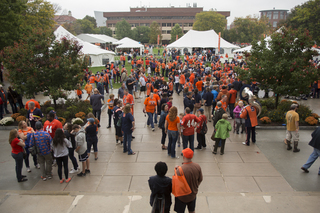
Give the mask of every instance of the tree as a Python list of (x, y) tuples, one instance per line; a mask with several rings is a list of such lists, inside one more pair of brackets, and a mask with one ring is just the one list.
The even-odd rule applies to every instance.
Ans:
[(87, 20), (91, 22), (93, 24), (94, 28), (98, 28), (97, 27), (96, 19), (93, 17), (87, 15), (81, 20)]
[(176, 42), (176, 37), (178, 34), (178, 38), (182, 37), (183, 33), (181, 28), (179, 24), (177, 24), (172, 28), (171, 33), (171, 39), (170, 43), (174, 42), (175, 40)]
[(78, 19), (77, 21), (81, 28), (81, 32), (75, 32), (78, 34), (85, 33), (89, 33), (91, 34), (95, 33), (95, 28), (93, 23), (87, 19)]
[(247, 59), (247, 66), (248, 70), (238, 68), (237, 71), (239, 74), (241, 80), (247, 80), (247, 82), (256, 81), (260, 83), (262, 88), (267, 89), (272, 89), (276, 95), (276, 107), (278, 104), (279, 95), (297, 95), (302, 93), (306, 94), (310, 92), (310, 84), (316, 80), (317, 80), (320, 73), (320, 70), (315, 68), (310, 61), (314, 55), (318, 55), (316, 51), (311, 50), (313, 45), (313, 41), (308, 31), (300, 33), (296, 30), (281, 28), (281, 32), (276, 32), (271, 35), (271, 39), (268, 45), (266, 41), (262, 40), (261, 43), (253, 42), (252, 48), (250, 54), (246, 53)]
[(293, 28), (303, 30), (308, 29), (310, 32), (310, 34), (314, 40), (315, 40), (318, 45), (320, 44), (320, 21), (319, 23), (320, 17), (320, 0), (310, 0), (301, 5), (299, 5), (293, 8), (289, 14), (286, 23), (288, 26)]
[(132, 31), (132, 37), (133, 39), (142, 43), (148, 43), (149, 41), (150, 28), (146, 26), (139, 26), (135, 28)]
[(116, 23), (115, 29), (116, 37), (117, 39), (121, 39), (125, 37), (130, 37), (132, 36), (131, 25), (124, 19), (122, 19), (122, 21)]
[(55, 104), (62, 90), (73, 90), (82, 77), (82, 70), (87, 67), (88, 62), (80, 52), (82, 46), (77, 42), (64, 38), (57, 42), (51, 30), (34, 29), (30, 34), (25, 35), (11, 47), (7, 47), (2, 51), (0, 53), (0, 61), (3, 61), (8, 71), (8, 78), (10, 83), (19, 93), (31, 96), (36, 92), (42, 92), (44, 91), (53, 98)]
[(226, 17), (214, 11), (204, 11), (206, 12), (201, 12), (196, 14), (196, 18), (194, 24), (193, 23), (193, 28), (194, 30), (203, 31), (210, 30), (212, 29), (218, 33), (218, 32), (222, 32), (225, 27), (226, 27), (227, 22)]
[(98, 30), (98, 34), (103, 34), (109, 36), (113, 37), (112, 36), (112, 30), (110, 28), (106, 27), (99, 27)]
[(232, 35), (232, 40), (228, 40), (228, 41), (233, 42), (246, 43), (250, 43), (254, 40), (260, 40), (263, 38), (263, 34), (267, 34), (269, 32), (270, 28), (267, 17), (263, 16), (259, 19), (254, 17), (248, 16), (245, 18), (235, 18), (234, 23), (234, 28), (229, 31), (231, 31), (229, 35)]
[(28, 1), (26, 10), (23, 14), (23, 19), (22, 28), (24, 28), (24, 31), (32, 31), (32, 29), (36, 28), (40, 28), (44, 30), (48, 30), (53, 28), (55, 23), (53, 19), (54, 18), (55, 10), (54, 6), (50, 3), (44, 0), (36, 0), (32, 1)]
[(229, 30), (228, 29), (224, 29), (222, 33), (222, 35), (223, 39), (229, 42), (237, 42), (238, 38), (237, 38), (238, 36), (236, 31), (237, 30), (233, 28)]
[(155, 21), (153, 21), (150, 26), (149, 42), (149, 43), (153, 44), (157, 44), (158, 36), (159, 34), (160, 38), (160, 42), (162, 40), (161, 29), (159, 24)]
[(21, 27), (23, 20), (22, 13), (26, 8), (26, 3), (22, 1), (0, 1), (0, 52), (4, 47), (8, 46), (13, 45), (14, 41), (16, 41), (20, 38), (23, 31)]

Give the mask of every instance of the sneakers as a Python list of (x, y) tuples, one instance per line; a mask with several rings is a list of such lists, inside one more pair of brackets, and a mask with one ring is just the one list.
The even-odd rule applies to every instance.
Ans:
[(174, 159), (179, 159), (179, 156), (175, 156), (177, 157), (171, 157)]
[(90, 174), (90, 170), (86, 169), (85, 172), (85, 174)]
[(303, 167), (300, 168), (306, 173), (309, 173), (309, 170)]
[(155, 131), (155, 128), (152, 128), (152, 131)]
[(201, 150), (203, 149), (201, 147), (197, 147), (194, 149)]
[(147, 125), (148, 129), (150, 126), (151, 125)]
[(60, 184), (62, 184), (63, 183), (65, 179), (64, 178), (60, 180)]
[(86, 173), (82, 173), (82, 172), (76, 175), (80, 177), (86, 176)]
[(30, 173), (31, 171), (30, 167), (27, 167), (27, 172)]
[(71, 180), (71, 178), (69, 178), (64, 182), (69, 183)]
[(71, 174), (76, 173), (80, 172), (79, 171), (79, 168), (75, 170), (76, 169), (72, 168), (69, 173)]
[(47, 176), (47, 179), (52, 179), (52, 174), (51, 176)]
[(250, 145), (245, 142), (242, 142), (243, 145), (250, 146)]
[(44, 182), (45, 181), (48, 179), (45, 177), (41, 176), (41, 178)]
[(40, 169), (40, 164), (38, 163), (35, 167), (38, 169)]

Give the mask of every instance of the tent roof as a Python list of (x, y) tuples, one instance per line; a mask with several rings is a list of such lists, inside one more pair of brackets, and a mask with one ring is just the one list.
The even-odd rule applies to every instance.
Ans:
[(138, 42), (127, 37), (126, 37), (122, 39), (117, 42), (113, 43), (116, 44), (121, 44), (115, 48), (140, 48), (144, 46)]
[(86, 41), (90, 43), (110, 43), (117, 42), (118, 40), (112, 37), (106, 35), (100, 34), (81, 34), (76, 37), (80, 38), (82, 40)]
[[(191, 48), (195, 47), (202, 48), (218, 48), (218, 40), (219, 36), (218, 35), (214, 30), (202, 31), (189, 30), (186, 34), (176, 41), (172, 43), (167, 46), (169, 48)], [(228, 42), (221, 38), (220, 41), (220, 47), (223, 48), (239, 48), (239, 47)]]
[(111, 54), (115, 55), (115, 53), (114, 52), (102, 49), (99, 47), (95, 45), (89, 43), (78, 38), (69, 32), (64, 28), (61, 26), (60, 26), (54, 31), (54, 35), (55, 35), (57, 40), (59, 40), (64, 37), (66, 37), (73, 40), (78, 41), (84, 47), (80, 50), (85, 54), (97, 55), (102, 54)]

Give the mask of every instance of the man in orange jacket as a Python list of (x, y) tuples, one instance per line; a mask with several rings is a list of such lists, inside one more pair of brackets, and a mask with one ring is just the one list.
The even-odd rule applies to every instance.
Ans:
[(252, 143), (255, 143), (256, 141), (256, 137), (255, 128), (258, 124), (257, 116), (257, 112), (256, 108), (249, 103), (249, 105), (244, 108), (240, 115), (240, 118), (244, 118), (247, 131), (247, 134), (246, 141), (242, 143), (245, 145), (250, 146), (250, 135), (252, 131)]

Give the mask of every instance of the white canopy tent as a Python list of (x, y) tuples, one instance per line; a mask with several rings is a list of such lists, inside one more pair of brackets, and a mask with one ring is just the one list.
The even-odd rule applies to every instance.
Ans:
[(130, 48), (128, 49), (135, 48), (139, 48), (140, 50), (140, 55), (142, 55), (144, 47), (143, 45), (136, 41), (127, 37), (126, 37), (122, 39), (117, 42), (113, 43), (116, 44), (120, 44), (115, 48), (118, 49), (125, 49)]
[(113, 43), (118, 41), (118, 40), (112, 37), (106, 35), (100, 34), (81, 34), (76, 36), (78, 37), (78, 38), (84, 41), (86, 41), (90, 43)]
[(109, 51), (102, 49), (98, 46), (89, 43), (78, 38), (69, 32), (61, 26), (60, 26), (55, 30), (54, 35), (55, 35), (57, 40), (59, 40), (64, 37), (74, 40), (78, 41), (83, 47), (81, 50), (83, 54), (88, 55), (90, 56), (91, 62), (91, 66), (96, 67), (105, 65), (107, 61), (111, 62), (115, 62), (114, 61), (115, 52)]
[[(186, 34), (176, 41), (168, 45), (167, 48), (177, 48), (182, 50), (181, 53), (183, 53), (184, 48), (187, 48), (190, 53), (192, 52), (192, 48), (213, 48), (218, 49), (219, 36), (214, 30), (202, 31), (189, 30)], [(220, 48), (223, 49), (223, 54), (227, 54), (231, 55), (233, 49), (238, 49), (239, 47), (230, 43), (226, 41), (222, 38), (220, 38)]]

